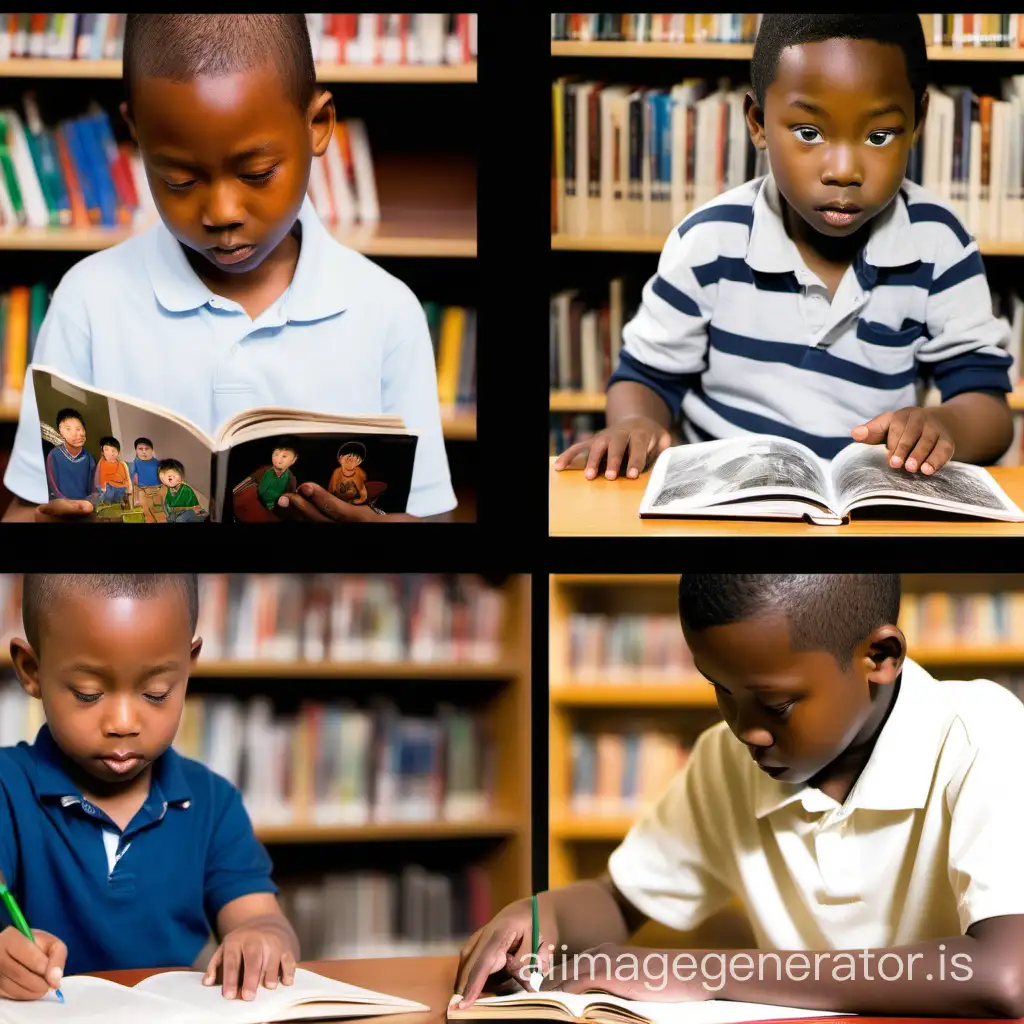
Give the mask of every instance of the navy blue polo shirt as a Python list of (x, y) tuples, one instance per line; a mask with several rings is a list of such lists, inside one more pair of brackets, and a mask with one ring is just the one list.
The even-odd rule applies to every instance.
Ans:
[[(249, 893), (278, 892), (270, 877), (272, 861), (256, 838), (236, 787), (204, 766), (169, 749), (153, 764), (150, 795), (123, 832), (104, 812), (86, 800), (67, 774), (66, 760), (44, 724), (33, 743), (0, 749), (0, 866), (31, 927), (60, 937), (68, 947), (66, 975), (102, 970), (191, 965), (211, 935), (218, 911), (232, 900)], [(103, 831), (117, 833), (116, 863), (110, 870)], [(6, 915), (0, 911), (0, 926), (7, 927)]]

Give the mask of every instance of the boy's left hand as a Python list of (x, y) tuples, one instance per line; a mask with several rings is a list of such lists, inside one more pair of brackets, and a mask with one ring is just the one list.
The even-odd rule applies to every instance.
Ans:
[(287, 519), (317, 522), (382, 522), (415, 521), (419, 518), (403, 513), (380, 514), (368, 505), (355, 505), (335, 497), (318, 484), (305, 482), (298, 486), (298, 492), (282, 495), (278, 502), (278, 507)]
[(276, 988), (279, 979), (285, 985), (293, 984), (296, 965), (294, 956), (278, 931), (243, 925), (228, 933), (210, 960), (203, 978), (203, 985), (215, 984), (218, 966), (222, 967), (222, 995), (226, 998), (237, 998), (241, 979), (241, 999), (253, 1000), (261, 983), (268, 989)]
[(868, 444), (884, 443), (890, 454), (889, 465), (896, 469), (903, 468), (912, 473), (919, 470), (926, 475), (934, 474), (952, 458), (955, 447), (951, 432), (936, 408), (906, 407), (897, 411), (884, 413), (854, 428), (851, 434), (855, 440)]
[[(701, 982), (700, 971), (684, 966), (682, 976), (677, 976), (672, 969), (665, 953), (637, 947), (626, 947), (605, 943), (579, 954), (578, 967), (573, 968), (573, 957), (566, 956), (565, 971), (555, 959), (541, 986), (541, 991), (554, 990), (570, 993), (603, 992), (629, 1000), (686, 1002), (708, 1000), (714, 993)], [(667, 951), (676, 956), (684, 951)]]

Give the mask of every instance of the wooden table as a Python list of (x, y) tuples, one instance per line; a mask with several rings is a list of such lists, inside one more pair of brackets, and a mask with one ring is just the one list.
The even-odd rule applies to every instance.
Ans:
[[(331, 978), (380, 992), (413, 1000), (431, 1007), (430, 1012), (407, 1012), (362, 1018), (368, 1022), (380, 1020), (393, 1024), (443, 1024), (447, 1020), (446, 1011), (453, 990), (459, 958), (453, 956), (319, 961), (303, 961), (298, 966)], [(129, 970), (125, 971), (96, 972), (97, 976), (129, 986), (133, 986), (152, 974), (161, 973), (157, 970)], [(356, 1018), (330, 1018), (334, 1020), (351, 1020)]]
[[(818, 526), (805, 521), (732, 519), (641, 519), (637, 513), (650, 475), (647, 471), (634, 480), (622, 477), (610, 482), (603, 475), (588, 481), (581, 469), (553, 470), (553, 456), (549, 466), (549, 532), (551, 536), (675, 536), (724, 537), (747, 536), (839, 538), (873, 536), (986, 537), (1007, 536), (1024, 537), (1024, 524), (959, 518), (923, 518), (938, 514), (906, 509), (914, 518), (884, 519), (885, 509), (854, 513), (849, 523), (841, 526)], [(989, 473), (1019, 507), (1024, 508), (1024, 467), (991, 467)]]
[[(391, 1024), (444, 1024), (447, 1020), (446, 1010), (452, 993), (457, 971), (458, 958), (454, 956), (439, 956), (302, 962), (299, 966), (331, 978), (392, 995), (414, 1000), (430, 1007), (430, 1012), (405, 1013), (361, 1018), (368, 1022), (381, 1020)], [(858, 1024), (965, 1024), (982, 1024), (965, 1018), (862, 1017), (833, 1019), (854, 1021)], [(130, 986), (159, 971), (147, 970), (97, 972), (100, 977)]]

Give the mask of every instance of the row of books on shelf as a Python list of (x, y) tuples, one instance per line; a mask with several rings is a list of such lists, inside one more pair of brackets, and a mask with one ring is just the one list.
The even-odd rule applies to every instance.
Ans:
[[(441, 702), (432, 716), (402, 714), (394, 704), (380, 699), (370, 709), (343, 702), (305, 702), (296, 714), (278, 714), (269, 698), (262, 696), (245, 699), (213, 695), (189, 695), (173, 746), (181, 754), (203, 763), (237, 787), (255, 826), (311, 825), (316, 826), (361, 825), (371, 823), (469, 821), (484, 819), (492, 809), (493, 746), (486, 714)], [(44, 721), (41, 702), (28, 696), (16, 682), (0, 685), (0, 747), (33, 740)]]
[[(204, 662), (228, 660), (333, 663), (342, 671), (351, 662), (461, 662), (491, 665), (501, 659), (506, 602), (504, 591), (471, 574), (375, 574), (276, 574), (200, 574), (198, 578), (200, 611), (197, 634), (204, 639), (199, 674)], [(21, 613), (21, 575), (0, 573), (0, 644), (6, 645), (14, 634), (23, 636)]]
[[(116, 142), (109, 113), (93, 100), (86, 114), (48, 126), (43, 123), (33, 91), (22, 95), (23, 115), (10, 106), (0, 112), (0, 227), (141, 227), (157, 219), (157, 211), (138, 149), (128, 141)], [(365, 123), (358, 118), (338, 119), (325, 155), (312, 161), (308, 193), (322, 221), (331, 229), (346, 229), (356, 222), (374, 223), (381, 219), (372, 157)]]
[(650, 804), (660, 796), (676, 773), (685, 765), (690, 750), (678, 737), (654, 729), (612, 731), (573, 731), (570, 742), (571, 772), (569, 811), (576, 816), (613, 816), (633, 814)]
[[(551, 39), (556, 40), (591, 41), (619, 41), (687, 43), (753, 43), (760, 27), (762, 14), (713, 13), (656, 13), (611, 14), (561, 13), (551, 15)], [(954, 13), (924, 13), (919, 15), (927, 45), (957, 47), (1019, 47), (1024, 45), (1024, 15), (1004, 13), (978, 14)]]
[(928, 593), (904, 593), (901, 600), (900, 626), (910, 645), (911, 657), (916, 644), (965, 647), (1024, 644), (1024, 591), (1008, 590), (977, 593), (932, 592)]
[[(665, 235), (690, 212), (769, 169), (767, 151), (753, 147), (742, 105), (750, 83), (734, 87), (726, 76), (716, 82), (692, 77), (668, 89), (612, 84), (563, 76), (553, 82), (552, 230), (575, 235), (598, 234)], [(1024, 75), (1001, 79), (999, 96), (979, 95), (969, 86), (928, 86), (928, 116), (921, 136), (911, 152), (906, 176), (949, 204), (970, 233), (984, 239), (1020, 240), (1024, 235)]]
[[(314, 60), (330, 63), (372, 64), (462, 64), (477, 58), (477, 14), (435, 14), (329, 13), (306, 15)], [(0, 60), (22, 57), (88, 60), (121, 59), (123, 55), (125, 15), (121, 13), (33, 13), (0, 15)]]
[(304, 960), (457, 954), (466, 939), (491, 919), (493, 902), (489, 875), (483, 867), (473, 863), (463, 869), (441, 873), (410, 863), (399, 872), (361, 871), (328, 874), (316, 882), (279, 882), (279, 899), (283, 911), (295, 929)]
[[(437, 375), (439, 402), (444, 407), (475, 407), (477, 394), (476, 335), (477, 316), (474, 308), (444, 305), (427, 300), (423, 305), (432, 344)], [(0, 293), (0, 404), (14, 407), (20, 403), (27, 367), (33, 360), (36, 339), (52, 296), (49, 288), (43, 281), (30, 285), (16, 285)]]

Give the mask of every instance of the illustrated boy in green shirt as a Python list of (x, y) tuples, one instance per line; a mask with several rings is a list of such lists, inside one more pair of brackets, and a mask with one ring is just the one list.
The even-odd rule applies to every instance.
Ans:
[(163, 500), (167, 522), (200, 522), (205, 520), (206, 515), (194, 491), (184, 480), (184, 468), (182, 463), (175, 459), (162, 459), (158, 467), (158, 476), (165, 489)]
[(273, 511), (283, 493), (297, 493), (298, 486), (297, 479), (290, 468), (298, 458), (298, 451), (296, 442), (289, 438), (281, 438), (272, 453), (272, 461), (270, 465), (262, 466), (241, 481), (234, 489), (236, 493), (253, 482), (257, 483), (257, 492), (260, 503), (267, 509)]

